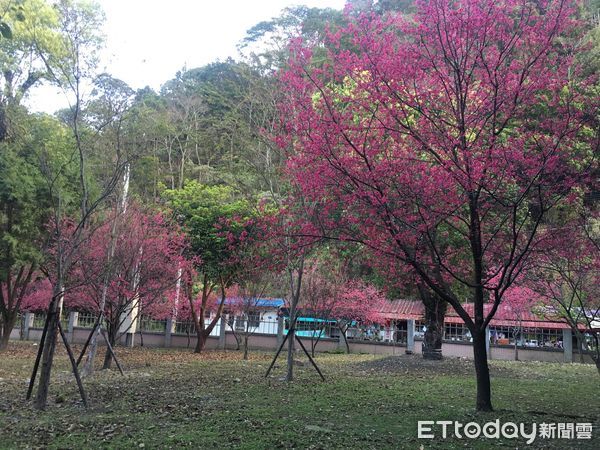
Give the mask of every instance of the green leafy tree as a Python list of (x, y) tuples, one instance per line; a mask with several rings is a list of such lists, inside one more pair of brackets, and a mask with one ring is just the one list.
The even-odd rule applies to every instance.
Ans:
[(45, 80), (52, 80), (52, 73), (55, 61), (59, 61), (64, 57), (65, 49), (61, 36), (58, 11), (48, 2), (44, 0), (25, 0), (18, 2), (7, 0), (1, 0), (0, 9), (3, 13), (0, 29), (1, 36), (0, 45), (0, 141), (9, 138), (15, 134), (11, 130), (11, 115), (13, 110), (20, 105), (23, 99), (33, 87), (41, 83)]
[[(10, 334), (16, 323), (21, 304), (33, 280), (37, 275), (40, 264), (44, 261), (43, 250), (47, 235), (46, 223), (50, 215), (50, 204), (48, 196), (50, 188), (60, 185), (66, 196), (70, 197), (74, 195), (75, 187), (72, 181), (76, 175), (74, 162), (72, 156), (73, 143), (68, 131), (60, 122), (48, 116), (24, 116), (19, 123), (23, 131), (19, 133), (19, 138), (10, 142), (5, 141), (0, 144), (0, 324), (0, 349), (6, 348)], [(49, 181), (43, 174), (43, 170), (52, 170), (57, 176)]]
[[(190, 180), (182, 189), (164, 191), (164, 196), (177, 219), (182, 225), (189, 237), (188, 259), (191, 263), (185, 268), (184, 281), (184, 291), (188, 300), (198, 339), (195, 351), (199, 354), (205, 346), (206, 340), (220, 319), (224, 306), (227, 288), (231, 285), (240, 269), (241, 262), (237, 253), (246, 222), (250, 215), (250, 203), (230, 187), (221, 185), (211, 186), (201, 184)], [(213, 308), (216, 313), (210, 322), (206, 324), (205, 313)], [(215, 301), (213, 294), (218, 289), (220, 293), (220, 300)]]
[(304, 6), (295, 6), (284, 9), (279, 16), (259, 23), (247, 30), (246, 35), (239, 45), (240, 51), (251, 61), (252, 65), (267, 73), (284, 67), (289, 56), (288, 46), (291, 39), (300, 36), (306, 42), (316, 45), (324, 42), (327, 27), (334, 27), (342, 25), (345, 20), (341, 11), (330, 8), (312, 8)]

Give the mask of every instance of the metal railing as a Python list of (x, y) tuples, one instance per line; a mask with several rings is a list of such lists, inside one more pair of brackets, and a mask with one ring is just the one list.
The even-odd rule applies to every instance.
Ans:
[(77, 326), (83, 328), (87, 328), (92, 329), (95, 324), (97, 319), (97, 315), (96, 313), (84, 312), (80, 312), (78, 315), (77, 322)]
[[(32, 328), (44, 328), (45, 323), (46, 319), (46, 315), (45, 311), (40, 313), (35, 313), (32, 325)], [(69, 312), (63, 311), (60, 321), (62, 326), (65, 331), (68, 326), (69, 316)]]
[(149, 317), (141, 317), (139, 321), (139, 328), (141, 331), (152, 332), (165, 333), (167, 324), (167, 320), (159, 320), (153, 319)]
[(174, 334), (193, 334), (195, 331), (195, 327), (193, 321), (178, 321), (175, 323)]

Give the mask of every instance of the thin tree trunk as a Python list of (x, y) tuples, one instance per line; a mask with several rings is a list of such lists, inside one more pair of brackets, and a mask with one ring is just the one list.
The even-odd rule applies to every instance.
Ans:
[(4, 105), (0, 105), (0, 142), (7, 140), (8, 136), (8, 121), (6, 111), (6, 106)]
[(514, 339), (514, 360), (517, 361), (519, 360), (518, 347), (518, 338), (520, 338), (521, 332), (520, 328), (515, 334)]
[[(28, 269), (26, 266), (21, 266), (16, 277), (14, 279), (10, 274), (5, 277), (4, 281), (6, 288), (6, 293), (0, 292), (0, 352), (7, 348), (11, 333), (17, 323), (19, 310), (26, 291), (31, 281), (35, 267), (34, 265), (30, 265)], [(21, 330), (20, 335), (22, 341), (24, 338), (24, 321), (21, 321)], [(10, 267), (5, 270), (11, 271)]]
[(293, 373), (294, 361), (293, 356), (294, 352), (295, 330), (293, 326), (288, 332), (288, 339), (287, 362), (287, 368), (286, 381), (291, 382), (293, 379)]
[(289, 277), (291, 298), (292, 298), (289, 317), (290, 327), (288, 333), (287, 371), (286, 378), (287, 383), (293, 381), (294, 353), (294, 346), (296, 334), (295, 335), (297, 308), (300, 298), (301, 286), (304, 268), (304, 255), (301, 255), (297, 271), (297, 279), (295, 279), (294, 269), (288, 269), (288, 275)]
[(112, 364), (112, 357), (108, 349), (108, 347), (105, 352), (102, 370), (107, 370), (111, 368)]
[(244, 360), (248, 360), (248, 355), (249, 351), (248, 346), (249, 337), (247, 334), (244, 338), (244, 351), (243, 358)]
[(42, 363), (40, 371), (40, 379), (36, 396), (35, 407), (43, 410), (46, 406), (52, 367), (58, 333), (58, 322), (60, 319), (60, 312), (62, 305), (62, 281), (59, 280), (54, 290), (54, 294), (48, 310), (48, 315), (46, 319), (48, 323), (47, 333), (42, 354)]
[[(104, 357), (104, 360), (102, 368), (104, 370), (110, 369), (112, 366), (112, 355), (109, 348), (107, 346)], [(116, 334), (117, 332), (116, 327), (112, 327), (116, 329), (114, 330), (116, 331), (112, 332), (108, 335), (108, 339), (112, 347), (114, 348), (116, 343)]]
[[(99, 327), (93, 335), (90, 343), (90, 347), (87, 360), (82, 374), (91, 375), (94, 369), (94, 361), (97, 350), (97, 339), (101, 330), (108, 292), (108, 288), (111, 281), (112, 274), (110, 269), (112, 260), (115, 254), (117, 237), (117, 230), (119, 215), (126, 210), (127, 200), (129, 186), (130, 168), (127, 164), (123, 182), (123, 188), (119, 205), (116, 206), (114, 219), (111, 225), (110, 240), (109, 246), (106, 257), (106, 265), (107, 269), (104, 275), (100, 304), (99, 305)], [(103, 366), (107, 366), (105, 354), (105, 362)]]
[(473, 339), (474, 361), (476, 373), (477, 393), (476, 407), (477, 411), (493, 411), (491, 400), (491, 387), (488, 362), (487, 358), (486, 341), (486, 335), (485, 331), (479, 331), (473, 334)]
[(346, 335), (347, 327), (343, 328), (339, 328), (339, 329), (344, 340), (345, 345), (347, 354), (351, 354), (350, 353), (349, 343)]
[(240, 343), (241, 339), (238, 335), (235, 330), (234, 324), (232, 323), (228, 325), (236, 341), (236, 351), (238, 351), (241, 349), (241, 345)]
[(20, 326), (19, 337), (21, 341), (25, 340), (25, 318), (26, 317), (22, 316), (20, 321), (19, 328)]
[[(316, 338), (316, 339), (311, 339), (311, 347), (312, 345), (311, 351), (311, 355), (314, 359), (315, 355), (316, 347), (325, 333), (325, 327), (323, 327), (318, 330), (319, 332)], [(314, 338), (314, 332), (313, 334), (313, 338)]]
[(600, 340), (597, 332), (593, 334), (593, 338), (595, 341), (595, 356), (593, 356), (594, 362), (595, 362), (598, 373), (600, 376)]

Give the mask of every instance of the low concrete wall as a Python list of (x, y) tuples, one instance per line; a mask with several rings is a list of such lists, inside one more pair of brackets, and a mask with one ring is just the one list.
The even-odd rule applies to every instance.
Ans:
[[(351, 353), (362, 353), (380, 355), (399, 355), (406, 353), (406, 345), (386, 342), (379, 342), (357, 341), (350, 339), (348, 341)], [(564, 362), (564, 355), (562, 349), (541, 349), (519, 348), (519, 361)], [(473, 358), (473, 351), (471, 343), (465, 342), (444, 342), (442, 350), (444, 356), (454, 357)], [(250, 337), (249, 344), (251, 349), (256, 350), (275, 351), (278, 347), (277, 336), (269, 334), (255, 334)], [(170, 347), (177, 348), (194, 348), (197, 340), (195, 333), (188, 336), (184, 334), (172, 333)], [(143, 332), (143, 346), (152, 347), (166, 347), (166, 333), (154, 332)], [(490, 346), (489, 358), (496, 360), (514, 360), (514, 348), (510, 346), (495, 346)], [(317, 343), (316, 352), (345, 351), (345, 344), (337, 339), (323, 338)], [(71, 342), (77, 344), (84, 344), (91, 330), (88, 328), (74, 327), (72, 334), (68, 336)], [(228, 330), (225, 336), (225, 348), (232, 350), (237, 348), (237, 344), (234, 334)], [(42, 332), (42, 328), (29, 328), (29, 341), (40, 341)], [(206, 343), (206, 348), (211, 350), (219, 348), (219, 336), (209, 336)], [(414, 353), (422, 354), (422, 341), (415, 338), (414, 347)], [(19, 329), (14, 329), (11, 335), (11, 339), (19, 340), (20, 336)], [(134, 338), (134, 346), (141, 346), (142, 340), (137, 332)], [(311, 347), (311, 340), (303, 337), (302, 341), (309, 352)], [(579, 353), (573, 352), (573, 361), (580, 362)], [(584, 362), (593, 363), (589, 355), (584, 355)], [(120, 344), (126, 344), (124, 335)], [(99, 345), (104, 345), (103, 339), (99, 339)]]
[(19, 340), (20, 338), (20, 330), (19, 328), (15, 328), (11, 331), (10, 338), (10, 339), (15, 340)]

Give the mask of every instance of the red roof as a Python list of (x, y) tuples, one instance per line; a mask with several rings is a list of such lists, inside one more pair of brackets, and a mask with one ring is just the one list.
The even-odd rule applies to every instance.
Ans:
[(383, 303), (379, 309), (378, 313), (386, 319), (414, 319), (418, 320), (424, 316), (424, 306), (422, 302), (418, 301), (401, 299), (402, 300), (396, 300)]
[[(513, 326), (517, 325), (520, 319), (522, 327), (527, 328), (568, 329), (569, 327), (566, 323), (558, 321), (547, 320), (531, 311), (524, 312), (520, 318), (518, 316), (509, 304), (500, 304), (493, 318), (489, 324), (493, 326)], [(424, 306), (421, 301), (401, 299), (387, 302), (379, 308), (378, 313), (385, 319), (392, 320), (423, 319), (424, 315)], [(444, 323), (449, 323), (460, 324), (464, 323), (453, 308), (449, 306)], [(474, 317), (472, 303), (466, 303), (462, 305), (470, 317)], [(486, 314), (491, 310), (492, 304), (484, 304), (484, 314)]]

